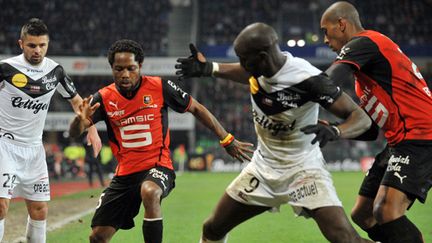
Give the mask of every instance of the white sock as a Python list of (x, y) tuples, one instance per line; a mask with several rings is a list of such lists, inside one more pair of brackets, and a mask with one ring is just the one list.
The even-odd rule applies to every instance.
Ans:
[(0, 242), (2, 241), (4, 233), (4, 224), (5, 220), (3, 219), (1, 219), (0, 222)]
[(228, 238), (226, 234), (223, 238), (217, 241), (206, 240), (202, 239), (202, 236), (199, 243), (227, 243), (227, 240)]
[(30, 218), (30, 215), (28, 218), (26, 233), (27, 242), (30, 243), (45, 243), (46, 241), (46, 220), (34, 220)]

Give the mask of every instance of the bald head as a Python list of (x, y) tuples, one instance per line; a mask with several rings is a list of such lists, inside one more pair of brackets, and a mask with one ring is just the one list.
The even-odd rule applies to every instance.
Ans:
[(325, 19), (329, 21), (334, 22), (341, 18), (345, 19), (352, 24), (357, 27), (362, 28), (362, 27), (358, 12), (354, 6), (348, 2), (342, 1), (333, 4), (325, 11), (321, 19)]
[(266, 24), (262, 23), (256, 23), (249, 25), (241, 31), (237, 37), (234, 42), (235, 47), (241, 46), (243, 48), (247, 49), (251, 52), (256, 51), (256, 52), (269, 50), (268, 49), (273, 46), (278, 44), (278, 39), (276, 31), (270, 26)]
[(281, 53), (278, 43), (278, 37), (276, 31), (270, 26), (263, 23), (255, 23), (250, 25), (249, 25), (240, 32), (234, 42), (234, 49), (240, 60), (240, 65), (249, 73), (256, 77), (263, 75), (267, 77), (271, 77), (282, 67), (285, 62), (286, 57)]

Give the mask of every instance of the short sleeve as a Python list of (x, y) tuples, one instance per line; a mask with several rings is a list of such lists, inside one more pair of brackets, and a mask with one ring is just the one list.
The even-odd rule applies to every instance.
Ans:
[(302, 90), (306, 93), (309, 98), (309, 100), (318, 103), (325, 108), (327, 108), (333, 104), (342, 94), (342, 90), (336, 85), (334, 83), (324, 72), (322, 74), (311, 77), (307, 79), (296, 85), (296, 87)]
[(162, 83), (163, 95), (164, 99), (164, 103), (171, 108), (176, 111), (182, 113), (186, 112), (188, 110), (192, 100), (191, 96), (187, 93), (181, 89), (181, 87), (177, 84), (170, 80), (164, 80), (163, 78)]
[(339, 54), (336, 58), (335, 63), (347, 63), (353, 65), (358, 71), (364, 66), (368, 64), (373, 58), (380, 54), (378, 46), (368, 37), (360, 36), (361, 37), (356, 37), (350, 41), (344, 46), (342, 48)]
[(71, 78), (67, 75), (62, 66), (59, 65), (56, 69), (56, 75), (59, 79), (59, 83), (57, 87), (57, 91), (61, 94), (63, 98), (68, 99), (70, 99), (77, 95), (77, 91)]

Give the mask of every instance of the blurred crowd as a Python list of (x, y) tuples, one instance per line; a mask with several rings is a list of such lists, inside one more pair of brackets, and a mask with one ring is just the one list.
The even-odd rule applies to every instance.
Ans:
[(1, 54), (14, 54), (20, 52), (17, 42), (21, 26), (31, 17), (42, 18), (49, 28), (51, 40), (49, 52), (52, 55), (73, 55), (96, 56), (105, 56), (110, 45), (116, 40), (127, 38), (137, 40), (143, 45), (146, 55), (165, 55), (167, 50), (168, 14), (171, 10), (170, 0), (139, 0), (117, 1), (91, 0), (93, 1), (79, 0), (72, 1), (50, 0), (43, 1), (37, 0), (0, 0), (1, 11), (0, 16), (0, 38)]
[[(322, 35), (319, 24), (321, 15), (326, 8), (335, 1), (327, 0), (311, 0), (295, 1), (273, 0), (264, 1), (254, 0), (228, 0), (224, 1), (199, 1), (200, 25), (199, 31), (201, 44), (209, 45), (230, 44), (240, 30), (246, 25), (253, 22), (265, 22), (273, 26), (279, 33), (281, 41), (285, 42), (289, 39), (304, 39), (309, 43), (322, 44)], [(429, 15), (432, 11), (432, 0), (350, 0), (356, 6), (360, 14), (365, 29), (374, 29), (387, 35), (397, 43), (410, 45), (425, 44), (432, 39), (432, 20)]]
[[(50, 0), (45, 1), (33, 0), (18, 0), (12, 1), (0, 0), (2, 8), (0, 16), (0, 39), (1, 53), (6, 54), (19, 53), (17, 42), (21, 25), (26, 22), (30, 16), (42, 18), (49, 27), (52, 41), (49, 52), (52, 55), (69, 55), (104, 56), (110, 44), (119, 39), (128, 38), (139, 41), (143, 46), (147, 56), (165, 56), (168, 52), (169, 13), (173, 10), (173, 0), (144, 0), (110, 1), (97, 0), (91, 1), (80, 0), (72, 1)], [(322, 43), (319, 23), (321, 14), (334, 0), (310, 0), (294, 1), (272, 0), (263, 1), (257, 0), (198, 1), (198, 43), (205, 45), (231, 44), (237, 34), (245, 25), (258, 21), (265, 22), (275, 27), (284, 43), (289, 39), (305, 39), (307, 43), (318, 44)], [(432, 20), (427, 13), (432, 12), (432, 0), (350, 0), (357, 6), (365, 28), (377, 30), (387, 35), (399, 44), (407, 44), (411, 45), (424, 44), (432, 39)]]

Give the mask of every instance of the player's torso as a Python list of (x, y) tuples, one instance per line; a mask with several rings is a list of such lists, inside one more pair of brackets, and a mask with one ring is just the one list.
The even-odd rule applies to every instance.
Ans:
[[(288, 70), (282, 70), (283, 74), (272, 80), (262, 77), (257, 80), (251, 77), (250, 84), (253, 119), (258, 139), (258, 147), (254, 155), (262, 159), (273, 167), (282, 167), (291, 166), (303, 163), (308, 156), (316, 156), (320, 158), (323, 157), (317, 145), (311, 145), (312, 135), (307, 135), (300, 131), (302, 127), (316, 123), (318, 118), (319, 105), (308, 100), (302, 92), (296, 92), (291, 86), (300, 82), (305, 78), (304, 74), (306, 73), (311, 76), (321, 72), (318, 70), (289, 70), (289, 68), (284, 66)], [(287, 66), (298, 66), (294, 62)]]
[(0, 135), (11, 139), (18, 143), (31, 144), (40, 144), (44, 125), (51, 98), (55, 91), (61, 77), (58, 76), (58, 64), (47, 58), (44, 58), (43, 62), (37, 67), (28, 64), (24, 59), (23, 55), (4, 60), (0, 63), (0, 67), (2, 79), (0, 82)]
[(379, 48), (379, 54), (363, 67), (360, 71), (356, 72), (356, 92), (361, 102), (361, 104), (377, 124), (384, 129), (387, 140), (390, 144), (399, 142), (404, 139), (415, 140), (432, 140), (432, 96), (428, 86), (415, 64), (402, 52), (396, 44), (386, 37), (377, 32), (367, 31), (363, 35), (369, 37)]
[(161, 81), (157, 78), (144, 80), (135, 96), (131, 99), (127, 99), (121, 95), (113, 84), (99, 91), (101, 93), (104, 107), (108, 118), (109, 125), (108, 129), (113, 133), (113, 137), (110, 142), (111, 146), (116, 157), (119, 162), (118, 174), (126, 174), (150, 168), (157, 164), (170, 168), (172, 168), (171, 161), (169, 158), (169, 134), (167, 120), (167, 109), (164, 104)]

